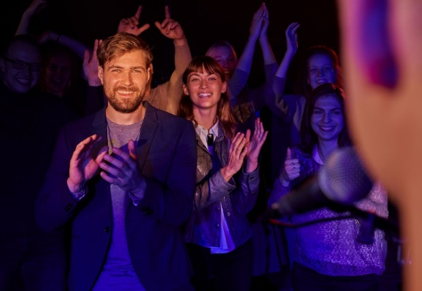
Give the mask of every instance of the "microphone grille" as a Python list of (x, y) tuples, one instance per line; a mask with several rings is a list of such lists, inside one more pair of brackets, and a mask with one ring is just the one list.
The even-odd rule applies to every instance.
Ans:
[(326, 164), (322, 168), (318, 176), (318, 181), (321, 189), (326, 196), (333, 201), (345, 204), (351, 204), (364, 198), (368, 195), (372, 188), (373, 184), (356, 152), (353, 147), (343, 147), (334, 152), (328, 157)]

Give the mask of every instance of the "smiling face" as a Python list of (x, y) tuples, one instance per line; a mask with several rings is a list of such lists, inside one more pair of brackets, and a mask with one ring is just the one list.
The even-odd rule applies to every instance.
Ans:
[(342, 109), (340, 104), (335, 95), (331, 94), (329, 95), (324, 95), (318, 98), (315, 103), (312, 113), (311, 120), (311, 127), (318, 137), (319, 140), (328, 141), (337, 141), (340, 134), (344, 127), (344, 118)]
[(326, 83), (336, 83), (336, 78), (335, 69), (333, 66), (331, 58), (325, 54), (316, 54), (308, 58), (307, 76), (308, 74), (308, 82), (311, 88), (314, 89), (319, 86)]
[(185, 95), (189, 95), (192, 102), (194, 115), (196, 111), (208, 110), (217, 111), (218, 103), (221, 97), (221, 94), (225, 92), (227, 87), (226, 82), (223, 82), (221, 78), (217, 73), (207, 72), (203, 66), (201, 71), (192, 72), (188, 74), (186, 83), (183, 87)]
[(0, 63), (3, 73), (3, 80), (6, 86), (13, 92), (21, 94), (30, 91), (38, 83), (42, 66), (41, 64), (42, 60), (40, 50), (34, 45), (27, 41), (20, 40), (16, 41), (8, 48), (5, 59), (1, 59)]
[(151, 76), (151, 67), (147, 63), (146, 54), (141, 50), (137, 49), (123, 54), (112, 59), (104, 64), (104, 68), (99, 67), (99, 77), (103, 85), (105, 94), (108, 100), (109, 104), (115, 111), (123, 113), (132, 113), (139, 107), (145, 95), (147, 85)]

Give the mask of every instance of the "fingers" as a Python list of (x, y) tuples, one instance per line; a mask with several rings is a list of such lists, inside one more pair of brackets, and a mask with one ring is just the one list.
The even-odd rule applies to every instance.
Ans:
[(139, 35), (146, 30), (149, 29), (150, 25), (148, 24), (144, 24), (144, 25), (137, 29), (136, 34), (137, 35)]
[(246, 133), (246, 139), (249, 143), (250, 140), (251, 132), (252, 131), (248, 129)]
[(169, 7), (168, 6), (167, 4), (165, 7), (165, 18), (167, 19), (171, 18), (170, 11)]
[(138, 20), (139, 20), (141, 14), (142, 8), (142, 7), (143, 6), (139, 5), (136, 12), (134, 17)]
[(138, 160), (138, 155), (137, 157), (135, 142), (133, 140), (129, 140), (128, 144), (129, 154), (132, 159), (137, 160)]
[(89, 50), (85, 50), (84, 52), (83, 65), (83, 66), (87, 66), (89, 62), (90, 58), (90, 54)]
[(137, 16), (133, 16), (129, 19), (130, 27), (133, 28), (134, 28), (138, 26), (139, 22), (138, 19), (140, 19), (135, 17)]
[(262, 4), (263, 10), (262, 18), (263, 16), (263, 18), (268, 20), (269, 16), (269, 12), (267, 8), (265, 3)]
[(100, 150), (98, 154), (96, 159), (95, 159), (97, 164), (100, 164), (102, 161), (104, 157), (107, 153), (108, 149), (108, 146), (106, 145), (104, 145)]
[(232, 141), (231, 148), (233, 151), (238, 150), (240, 145), (244, 144), (245, 140), (245, 135), (243, 133), (239, 132), (238, 132)]
[(159, 29), (162, 34), (167, 35), (168, 35), (174, 30), (178, 27), (180, 26), (178, 22), (173, 20), (169, 18), (166, 18), (162, 23), (156, 22), (155, 23), (156, 27)]
[(96, 134), (93, 135), (88, 137), (82, 141), (76, 146), (75, 151), (74, 151), (72, 156), (72, 160), (80, 160), (84, 154), (85, 153), (90, 151), (95, 143), (99, 142), (102, 138), (97, 136)]
[[(111, 176), (122, 179), (127, 177), (131, 177), (132, 174), (136, 166), (135, 160), (131, 156), (131, 155), (122, 150), (118, 148), (113, 148), (112, 154), (104, 154), (103, 160), (104, 160), (108, 163), (102, 162), (100, 164), (101, 169), (105, 171), (107, 179), (115, 179)], [(111, 181), (106, 179), (109, 183)], [(114, 181), (110, 183), (117, 183)]]
[(254, 135), (259, 141), (262, 136), (264, 131), (263, 128), (263, 124), (260, 120), (260, 118), (257, 118), (255, 121), (255, 126)]
[(162, 33), (163, 33), (164, 30), (169, 23), (170, 23), (171, 19), (167, 18), (164, 20), (162, 21), (164, 22), (159, 23), (158, 21), (154, 23), (156, 23), (156, 26), (158, 22), (158, 25), (157, 27), (159, 28)]
[(255, 121), (255, 126), (254, 137), (259, 145), (262, 145), (265, 141), (268, 134), (268, 131), (265, 131), (263, 125), (263, 124), (260, 119), (261, 118), (257, 118)]
[(300, 26), (300, 24), (296, 22), (292, 22), (287, 28), (286, 31), (286, 36), (290, 37), (289, 38), (294, 36), (295, 35), (297, 30)]
[(288, 148), (285, 162), (285, 170), (288, 175), (289, 179), (292, 180), (295, 178), (299, 177), (301, 167), (298, 159), (293, 158), (292, 155), (290, 148)]
[(288, 160), (292, 159), (292, 155), (290, 147), (288, 147), (287, 150), (286, 159), (290, 159)]
[(96, 38), (94, 42), (93, 53), (92, 58), (95, 59), (93, 58), (97, 59), (97, 53), (98, 47), (102, 42), (102, 40), (97, 39)]
[(254, 15), (253, 19), (256, 20), (262, 17), (263, 13), (263, 7), (264, 3), (262, 3), (258, 10), (254, 13)]

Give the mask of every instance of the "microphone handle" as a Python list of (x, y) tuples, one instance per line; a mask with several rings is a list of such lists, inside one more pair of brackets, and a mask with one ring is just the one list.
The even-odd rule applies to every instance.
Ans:
[(325, 206), (331, 202), (324, 194), (321, 190), (318, 184), (318, 180), (316, 176), (311, 176), (311, 177), (302, 182), (298, 188), (293, 190), (285, 196), (281, 198), (278, 202), (274, 203), (271, 208), (277, 211), (279, 216), (298, 214), (317, 209)]

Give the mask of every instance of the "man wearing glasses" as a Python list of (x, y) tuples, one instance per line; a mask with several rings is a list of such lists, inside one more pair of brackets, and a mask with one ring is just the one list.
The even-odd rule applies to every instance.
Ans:
[(66, 257), (63, 233), (55, 233), (45, 234), (35, 225), (34, 210), (35, 200), (42, 185), (45, 173), (48, 167), (53, 149), (59, 130), (63, 124), (72, 117), (62, 101), (36, 89), (42, 68), (41, 61), (41, 55), (37, 42), (26, 36), (22, 35), (13, 38), (4, 51), (0, 58), (1, 79), (0, 84), (0, 146), (2, 170), (0, 176), (0, 290), (65, 290), (66, 279), (65, 277)]

